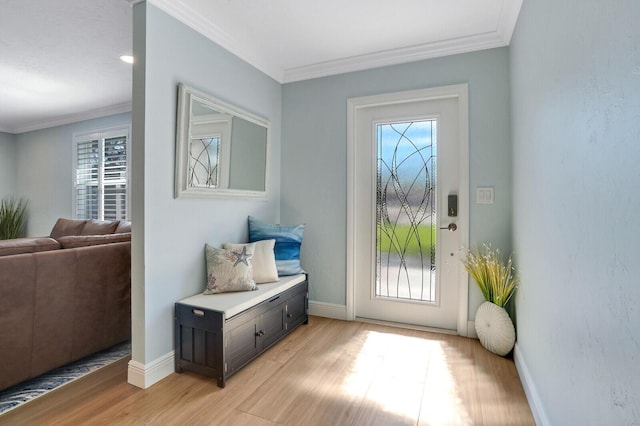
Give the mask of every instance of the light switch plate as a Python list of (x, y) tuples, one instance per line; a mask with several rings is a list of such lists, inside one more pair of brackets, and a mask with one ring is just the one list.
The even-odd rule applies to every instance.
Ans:
[(494, 204), (494, 187), (476, 187), (476, 204)]

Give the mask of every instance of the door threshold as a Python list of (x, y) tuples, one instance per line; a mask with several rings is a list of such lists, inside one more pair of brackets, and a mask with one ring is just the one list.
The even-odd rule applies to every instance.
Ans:
[(458, 332), (455, 330), (443, 329), (444, 328), (429, 327), (417, 325), (386, 321), (367, 318), (361, 317), (356, 317), (355, 321), (372, 324), (381, 325), (398, 328), (408, 329), (412, 330), (429, 332), (452, 335), (458, 335)]

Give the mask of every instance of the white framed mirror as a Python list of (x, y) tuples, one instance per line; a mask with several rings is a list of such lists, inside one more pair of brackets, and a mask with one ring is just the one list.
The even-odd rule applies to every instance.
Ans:
[(267, 198), (267, 194), (270, 129), (270, 123), (264, 119), (184, 84), (178, 84), (178, 95), (176, 146), (175, 197), (193, 197), (198, 198), (221, 197)]

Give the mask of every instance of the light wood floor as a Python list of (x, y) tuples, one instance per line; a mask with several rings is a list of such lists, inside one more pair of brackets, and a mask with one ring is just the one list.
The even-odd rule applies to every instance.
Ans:
[(401, 329), (378, 325), (311, 317), (309, 325), (302, 326), (228, 380), (226, 388), (218, 389), (214, 380), (191, 373), (173, 374), (144, 391), (126, 383), (126, 359), (0, 416), (0, 424), (17, 425), (82, 425), (86, 424), (109, 425), (383, 425), (533, 425), (534, 421), (512, 360), (496, 356), (483, 349), (477, 340), (448, 335)]

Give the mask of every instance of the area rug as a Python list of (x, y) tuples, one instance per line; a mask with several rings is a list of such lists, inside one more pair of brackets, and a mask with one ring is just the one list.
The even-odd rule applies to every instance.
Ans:
[(0, 392), (0, 414), (15, 408), (22, 404), (91, 373), (104, 366), (114, 362), (127, 356), (131, 353), (131, 346), (130, 342), (124, 342), (106, 350), (87, 357), (67, 365), (53, 370), (39, 377), (26, 381)]

